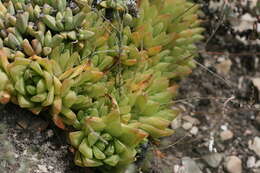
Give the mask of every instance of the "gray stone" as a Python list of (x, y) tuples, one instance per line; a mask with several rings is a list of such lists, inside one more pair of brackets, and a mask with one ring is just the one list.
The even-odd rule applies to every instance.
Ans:
[(44, 165), (38, 165), (39, 171), (42, 173), (48, 173), (48, 170), (46, 166)]
[(256, 163), (256, 158), (254, 156), (250, 156), (247, 161), (247, 166), (248, 168), (252, 168), (255, 167)]
[(198, 131), (198, 127), (195, 126), (191, 128), (190, 133), (193, 135), (197, 135)]
[(252, 78), (253, 85), (260, 91), (260, 78)]
[(195, 161), (188, 157), (184, 157), (183, 159), (182, 157), (182, 163), (184, 168), (183, 168), (185, 173), (202, 173), (202, 172), (199, 167)]
[(260, 137), (255, 137), (252, 143), (251, 139), (249, 142), (249, 149), (253, 150), (260, 158)]
[(54, 134), (53, 129), (52, 131), (51, 129), (47, 131), (47, 135), (49, 138), (53, 137)]
[(258, 126), (259, 125), (260, 127), (260, 113), (258, 113), (258, 114), (255, 119), (255, 120)]
[(253, 169), (253, 173), (260, 173), (260, 169)]
[(256, 168), (260, 168), (260, 160), (258, 160), (257, 162), (256, 160), (255, 166)]
[(242, 173), (242, 163), (241, 159), (236, 156), (231, 156), (227, 157), (224, 165), (225, 165), (226, 170), (230, 173)]
[(48, 166), (48, 170), (50, 170), (50, 171), (54, 169), (54, 167), (52, 166)]
[(201, 122), (197, 119), (188, 115), (184, 116), (183, 115), (182, 119), (191, 123), (195, 125), (201, 124), (199, 123)]
[(175, 118), (171, 123), (171, 128), (175, 130), (181, 127), (181, 116), (179, 116)]
[(203, 160), (211, 167), (213, 168), (217, 168), (222, 160), (223, 158), (223, 154), (221, 153), (213, 153), (203, 156)]
[(232, 63), (231, 60), (227, 59), (229, 60), (224, 60), (220, 62), (220, 63), (216, 65), (217, 73), (224, 76), (228, 74), (231, 68)]
[(192, 123), (188, 122), (184, 122), (186, 123), (182, 123), (184, 124), (182, 125), (183, 129), (188, 130), (192, 128)]

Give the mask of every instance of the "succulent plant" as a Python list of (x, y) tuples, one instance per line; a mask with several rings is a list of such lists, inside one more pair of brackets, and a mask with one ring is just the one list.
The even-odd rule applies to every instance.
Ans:
[(82, 23), (86, 16), (84, 12), (80, 10), (76, 3), (63, 0), (46, 1), (40, 0), (35, 0), (31, 1), (27, 0), (23, 1), (13, 0), (8, 0), (0, 3), (1, 10), (0, 14), (1, 32), (1, 47), (5, 46), (13, 50), (20, 50), (20, 53), (28, 56), (37, 55), (42, 55), (46, 56), (50, 54), (53, 48), (57, 46), (64, 41), (69, 40), (73, 41), (78, 40), (84, 40), (89, 36), (89, 32), (81, 29)]
[(73, 146), (79, 149), (78, 150), (75, 159), (75, 163), (80, 166), (89, 166), (87, 167), (100, 166), (106, 164), (112, 166), (121, 165), (127, 164), (133, 161), (137, 152), (136, 147), (140, 142), (148, 136), (147, 133), (137, 128), (136, 125), (129, 124), (125, 124), (121, 123), (119, 111), (114, 110), (101, 118), (99, 117), (89, 117), (85, 118), (85, 126), (83, 131), (78, 131), (70, 133), (70, 140)]
[(114, 167), (126, 165), (134, 161), (139, 145), (150, 137), (157, 138), (173, 134), (173, 130), (168, 128), (169, 124), (178, 114), (178, 110), (171, 109), (169, 104), (176, 94), (178, 86), (178, 80), (191, 72), (191, 69), (195, 66), (192, 59), (196, 54), (195, 42), (204, 38), (199, 34), (204, 30), (199, 27), (200, 21), (197, 16), (198, 6), (184, 0), (174, 0), (156, 1), (143, 0), (138, 3), (138, 14), (132, 14), (126, 1), (117, 1), (111, 0), (96, 2), (81, 0), (66, 1), (62, 0), (6, 0), (0, 2), (0, 49), (0, 102), (5, 104), (11, 100), (22, 108), (26, 108), (37, 114), (44, 109), (48, 109), (55, 124), (60, 128), (69, 130), (69, 141), (76, 150), (75, 155), (75, 163), (80, 166), (93, 167), (104, 165)]
[(0, 102), (1, 104), (5, 104), (9, 102), (11, 97), (10, 93), (8, 89), (8, 86), (12, 86), (12, 84), (11, 84), (9, 79), (7, 75), (3, 70), (3, 69), (0, 68)]

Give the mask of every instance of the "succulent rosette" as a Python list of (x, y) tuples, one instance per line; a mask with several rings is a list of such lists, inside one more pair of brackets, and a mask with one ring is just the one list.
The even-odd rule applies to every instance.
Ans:
[(71, 143), (74, 147), (78, 149), (76, 153), (75, 159), (75, 163), (80, 166), (95, 167), (103, 165), (115, 166), (128, 164), (134, 161), (137, 152), (136, 148), (148, 135), (147, 133), (137, 128), (136, 129), (136, 125), (127, 124), (122, 124), (120, 120), (120, 116), (119, 111), (113, 110), (108, 114), (102, 117), (86, 117), (84, 120), (84, 127), (82, 131), (71, 132), (69, 135)]
[(66, 125), (71, 125), (77, 128), (80, 128), (80, 125), (76, 115), (79, 110), (88, 108), (92, 103), (92, 98), (90, 92), (93, 91), (93, 96), (96, 91), (92, 90), (92, 89), (100, 79), (105, 75), (96, 68), (92, 67), (90, 63), (86, 61), (80, 64), (80, 55), (76, 52), (73, 51), (69, 44), (66, 45), (62, 44), (54, 49), (53, 50), (49, 57), (51, 60), (53, 67), (53, 73), (55, 77), (54, 85), (56, 89), (56, 93), (55, 94), (51, 112), (54, 121), (59, 127), (64, 129)]
[(178, 110), (174, 110), (169, 108), (169, 104), (173, 98), (176, 93), (176, 85), (169, 87), (169, 82), (167, 78), (160, 76), (160, 74), (150, 73), (146, 74), (139, 74), (140, 78), (133, 81), (129, 81), (126, 86), (131, 94), (129, 98), (135, 98), (135, 100), (132, 104), (131, 110), (129, 112), (131, 116), (130, 122), (140, 122), (141, 124), (139, 128), (147, 132), (151, 137), (156, 138), (167, 136), (173, 134), (173, 130), (169, 129), (168, 127), (173, 119), (178, 115)]
[[(11, 81), (14, 87), (12, 95), (16, 97), (12, 100), (19, 105), (20, 107), (29, 109), (36, 114), (37, 114), (41, 111), (43, 107), (47, 107), (53, 104), (55, 92), (54, 79), (55, 77), (52, 72), (52, 66), (50, 60), (41, 58), (41, 57), (34, 55), (34, 56), (27, 58), (20, 57), (16, 57), (14, 61), (9, 63), (6, 57), (7, 62), (6, 70)], [(3, 59), (6, 55), (0, 57)]]

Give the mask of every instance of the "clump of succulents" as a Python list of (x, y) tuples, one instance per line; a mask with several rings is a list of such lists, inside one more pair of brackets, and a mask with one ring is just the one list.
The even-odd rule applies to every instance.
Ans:
[(198, 6), (184, 0), (142, 0), (138, 2), (138, 13), (134, 15), (130, 13), (127, 2), (111, 0), (94, 2), (85, 0), (1, 0), (0, 5), (0, 103), (5, 104), (10, 101), (37, 114), (43, 109), (48, 110), (55, 124), (59, 127), (70, 131), (69, 136), (70, 142), (75, 149), (75, 162), (78, 166), (93, 167), (103, 166), (116, 167), (122, 167), (134, 161), (140, 145), (150, 138), (158, 138), (171, 135), (173, 131), (167, 127), (178, 114), (178, 110), (172, 110), (168, 105), (176, 94), (178, 86), (176, 82), (185, 75), (189, 74), (194, 66), (192, 59), (196, 53), (195, 42), (202, 39), (200, 33), (204, 30), (199, 27), (200, 21), (197, 16)]

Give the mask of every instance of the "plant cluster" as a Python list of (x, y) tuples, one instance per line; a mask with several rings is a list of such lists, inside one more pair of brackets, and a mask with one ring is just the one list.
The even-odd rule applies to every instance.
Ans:
[(0, 6), (0, 103), (5, 104), (11, 101), (23, 108), (27, 108), (35, 114), (39, 114), (43, 110), (49, 110), (54, 123), (59, 127), (70, 131), (69, 136), (70, 142), (75, 149), (75, 163), (80, 166), (87, 167), (96, 167), (104, 165), (110, 167), (118, 167), (126, 165), (134, 161), (139, 146), (151, 138), (158, 138), (171, 135), (174, 131), (168, 128), (169, 124), (178, 115), (178, 110), (171, 109), (169, 104), (177, 91), (177, 81), (189, 73), (194, 66), (192, 59), (196, 54), (195, 42), (202, 39), (200, 33), (204, 30), (199, 27), (200, 21), (197, 16), (198, 6), (185, 0), (142, 0), (138, 2), (138, 16), (131, 15), (126, 2), (110, 0), (98, 2), (93, 8), (93, 2), (85, 0), (1, 0)]

